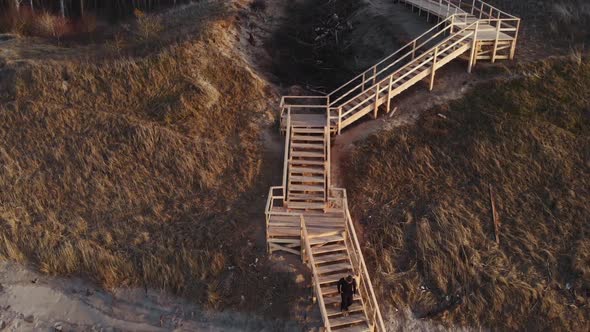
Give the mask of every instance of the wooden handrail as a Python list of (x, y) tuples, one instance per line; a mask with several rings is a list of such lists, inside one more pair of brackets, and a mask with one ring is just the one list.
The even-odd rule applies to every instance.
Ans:
[(379, 308), (379, 304), (375, 295), (372, 284), (361, 249), (360, 243), (356, 234), (356, 231), (348, 207), (346, 190), (342, 189), (343, 193), (343, 207), (345, 214), (345, 225), (348, 230), (346, 233), (347, 237), (350, 237), (351, 243), (353, 247), (353, 252), (356, 253), (356, 258), (359, 263), (359, 271), (361, 274), (361, 281), (359, 284), (359, 288), (364, 281), (366, 284), (366, 291), (368, 298), (368, 303), (370, 303), (374, 314), (374, 319), (373, 324), (378, 327), (378, 331), (386, 331), (384, 322)]
[[(376, 86), (384, 81), (388, 80), (390, 76), (394, 76), (402, 70), (411, 65), (419, 61), (424, 62), (393, 81), (393, 85), (399, 81), (408, 76), (419, 68), (427, 64), (433, 58), (427, 55), (432, 52), (439, 47), (439, 45), (444, 43), (454, 37), (465, 32), (475, 26), (476, 21), (470, 24), (464, 28), (450, 36), (435, 46), (429, 49), (415, 59), (407, 63), (403, 66), (388, 76), (378, 83), (366, 89), (368, 91), (375, 89)], [(372, 94), (369, 94), (366, 99), (354, 106), (349, 110), (342, 114), (342, 118), (346, 116), (363, 105), (366, 101), (376, 97)], [(344, 106), (362, 96), (366, 92), (362, 92), (351, 98), (341, 106)], [(425, 59), (423, 58), (428, 57)]]
[(289, 146), (291, 131), (291, 120), (290, 107), (287, 115), (286, 132), (285, 142), (284, 159), (283, 182), (283, 190), (284, 200), (286, 203), (287, 199), (287, 190), (288, 192), (287, 183), (287, 177), (289, 164), (290, 154), (290, 148), (289, 150), (290, 144)]
[[(434, 31), (438, 31), (441, 26), (445, 25), (449, 22), (451, 18), (448, 18), (427, 31), (402, 47), (393, 53), (381, 60), (377, 63), (371, 67), (348, 82), (342, 85), (327, 95), (330, 99), (330, 106), (332, 106), (343, 98), (350, 94), (353, 91), (364, 85), (366, 81), (366, 74), (372, 72), (376, 68), (400, 53), (404, 50), (412, 46), (412, 50), (409, 52), (403, 54), (402, 57), (403, 58), (412, 53), (421, 46), (416, 47), (417, 42), (421, 39), (432, 33)], [(340, 96), (336, 100), (331, 100), (333, 95), (346, 87), (355, 81), (360, 78), (365, 78), (361, 84), (356, 85), (352, 88), (346, 93)], [(387, 67), (387, 69), (399, 62), (399, 60), (392, 64)], [(422, 45), (432, 40), (434, 38), (429, 38), (427, 41), (421, 44)], [(382, 70), (375, 75), (378, 75), (384, 71)], [(437, 33), (435, 36), (439, 35)]]
[(301, 238), (302, 248), (305, 246), (305, 250), (302, 250), (302, 256), (304, 255), (307, 257), (312, 273), (313, 283), (312, 281), (319, 304), (320, 310), (324, 323), (324, 326), (327, 332), (331, 332), (331, 329), (322, 293), (318, 274), (310, 243), (309, 242), (309, 237), (308, 232), (303, 215), (300, 215), (300, 218), (302, 234)]

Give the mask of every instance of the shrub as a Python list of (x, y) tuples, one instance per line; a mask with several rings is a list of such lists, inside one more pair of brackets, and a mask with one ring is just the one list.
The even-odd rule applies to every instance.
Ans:
[(139, 9), (135, 9), (134, 14), (137, 20), (137, 34), (141, 40), (146, 41), (156, 38), (158, 34), (162, 31), (163, 27), (161, 19), (155, 15), (146, 14)]
[(250, 4), (250, 8), (255, 11), (264, 11), (267, 9), (267, 5), (266, 0), (255, 0), (251, 3)]
[(66, 19), (58, 16), (53, 15), (46, 12), (41, 14), (35, 19), (34, 24), (34, 28), (35, 34), (44, 37), (48, 37), (57, 38), (58, 40), (66, 34), (68, 30), (68, 25)]

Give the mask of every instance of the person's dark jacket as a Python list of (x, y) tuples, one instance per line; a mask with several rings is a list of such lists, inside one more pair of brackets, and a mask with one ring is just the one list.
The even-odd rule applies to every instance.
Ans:
[(348, 283), (345, 278), (341, 278), (338, 283), (337, 285), (338, 289), (338, 292), (341, 293), (349, 295), (356, 294), (357, 292), (357, 288), (356, 279), (353, 278), (352, 282)]

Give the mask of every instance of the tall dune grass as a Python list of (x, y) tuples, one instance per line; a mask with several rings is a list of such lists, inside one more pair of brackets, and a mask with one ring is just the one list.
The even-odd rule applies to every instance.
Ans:
[[(400, 309), (409, 308), (415, 318), (434, 319), (448, 326), (506, 330), (558, 330), (585, 331), (590, 325), (590, 98), (590, 61), (535, 64), (521, 69), (526, 78), (513, 81), (501, 81), (478, 87), (464, 99), (428, 113), (414, 126), (383, 132), (374, 136), (356, 150), (346, 165), (347, 186), (355, 203), (354, 212), (362, 221), (366, 237), (366, 254), (377, 273), (375, 277), (383, 302)], [(500, 220), (499, 246), (495, 243), (489, 189), (492, 185)]]
[[(227, 21), (221, 20), (210, 24), (200, 37), (148, 56), (93, 63), (69, 61), (31, 64), (17, 70), (13, 92), (0, 108), (0, 258), (30, 263), (49, 274), (85, 276), (109, 288), (128, 285), (160, 288), (182, 294), (209, 305), (240, 304), (240, 295), (247, 295), (251, 307), (270, 297), (281, 277), (273, 275), (263, 282), (271, 288), (256, 287), (263, 280), (249, 276), (256, 252), (247, 246), (255, 220), (243, 216), (244, 199), (250, 199), (261, 168), (260, 132), (268, 98), (265, 85), (232, 49), (233, 38), (227, 32)], [(241, 293), (227, 293), (225, 287), (245, 289), (245, 281), (252, 287)]]

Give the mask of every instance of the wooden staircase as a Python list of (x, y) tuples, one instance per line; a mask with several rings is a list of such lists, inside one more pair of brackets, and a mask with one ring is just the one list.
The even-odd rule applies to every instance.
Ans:
[[(436, 71), (453, 60), (462, 57), (467, 59), (469, 73), (478, 61), (485, 60), (495, 61), (514, 58), (520, 25), (520, 19), (504, 12), (479, 0), (397, 0), (421, 14), (440, 20), (438, 24), (350, 81), (325, 96), (284, 96), (281, 101), (281, 118), (284, 119), (288, 112), (302, 109), (321, 110), (329, 114), (330, 133), (339, 134), (341, 130), (369, 114), (376, 118), (380, 109), (389, 112), (392, 108), (392, 99), (423, 80), (427, 80), (430, 91), (434, 86)], [(285, 130), (285, 124), (283, 120), (281, 130)]]
[(329, 146), (330, 134), (326, 126), (326, 117), (323, 115), (322, 119), (306, 124), (298, 122), (291, 126), (288, 168), (287, 195), (286, 208), (298, 210), (325, 210), (326, 206), (329, 175)]
[[(384, 323), (351, 216), (349, 211), (346, 190), (330, 186), (330, 137), (370, 113), (375, 117), (380, 109), (389, 112), (393, 98), (419, 82), (427, 80), (432, 91), (437, 70), (451, 61), (463, 56), (467, 59), (469, 73), (478, 60), (513, 59), (520, 22), (517, 18), (478, 0), (397, 0), (429, 18), (433, 17), (440, 21), (434, 27), (358, 76), (326, 96), (286, 96), (281, 99), (281, 130), (286, 136), (282, 186), (271, 187), (266, 206), (266, 235), (269, 253), (280, 251), (299, 255), (309, 267), (312, 275), (313, 299), (318, 303), (325, 331), (387, 331)], [(337, 290), (337, 281), (351, 274), (357, 280), (358, 292), (347, 316), (340, 312), (340, 295)]]

